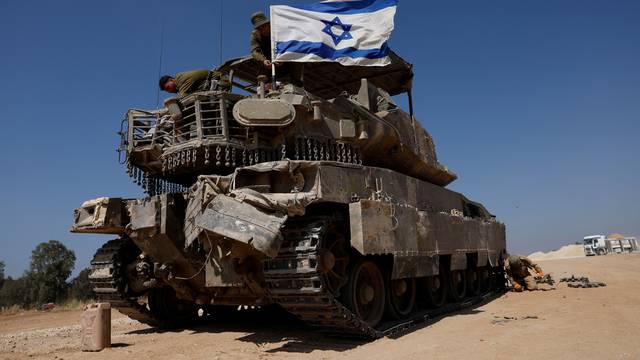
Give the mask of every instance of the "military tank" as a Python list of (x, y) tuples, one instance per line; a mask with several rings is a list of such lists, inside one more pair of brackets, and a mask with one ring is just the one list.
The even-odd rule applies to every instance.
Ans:
[[(148, 196), (138, 199), (107, 197), (89, 200), (76, 210), (72, 232), (118, 235), (99, 249), (91, 263), (90, 279), (97, 297), (132, 318), (154, 326), (178, 326), (195, 318), (198, 312), (225, 312), (240, 305), (267, 309), (274, 304), (324, 332), (377, 338), (397, 328), (483, 300), (505, 284), (501, 264), (506, 249), (504, 225), (480, 204), (446, 188), (458, 176), (438, 162), (433, 139), (414, 116), (411, 101), (412, 66), (392, 52), (390, 65), (382, 67), (346, 67), (336, 63), (304, 63), (304, 88), (293, 86), (284, 76), (271, 86), (250, 57), (230, 60), (218, 68), (234, 85), (234, 91), (204, 91), (166, 100), (161, 110), (130, 109), (121, 123), (121, 162)], [(391, 96), (409, 94), (410, 112), (401, 110)]]

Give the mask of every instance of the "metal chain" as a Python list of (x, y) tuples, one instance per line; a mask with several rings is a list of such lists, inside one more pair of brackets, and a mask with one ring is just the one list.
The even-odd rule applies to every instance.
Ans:
[(232, 160), (232, 165), (235, 169), (236, 165), (236, 148), (234, 147), (232, 147), (232, 156), (231, 154)]

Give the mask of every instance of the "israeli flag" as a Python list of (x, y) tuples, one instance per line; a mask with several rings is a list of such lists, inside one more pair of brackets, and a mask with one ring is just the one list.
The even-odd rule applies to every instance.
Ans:
[(305, 62), (334, 61), (346, 65), (383, 66), (390, 63), (388, 41), (394, 26), (394, 18), (398, 0), (336, 0), (317, 3), (291, 6), (279, 5), (270, 7), (272, 49), (272, 59), (278, 62)]

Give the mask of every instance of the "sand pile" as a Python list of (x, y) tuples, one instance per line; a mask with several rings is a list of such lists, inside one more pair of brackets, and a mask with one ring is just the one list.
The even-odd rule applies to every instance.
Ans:
[(535, 252), (529, 255), (528, 257), (533, 260), (545, 260), (562, 259), (578, 257), (585, 257), (584, 251), (582, 245), (573, 244), (564, 246), (557, 250), (548, 252), (547, 253), (541, 252)]

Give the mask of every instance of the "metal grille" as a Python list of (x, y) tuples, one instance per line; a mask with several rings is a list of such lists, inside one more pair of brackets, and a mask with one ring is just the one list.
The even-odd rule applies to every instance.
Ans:
[(162, 120), (156, 112), (134, 109), (128, 111), (130, 152), (154, 145), (167, 146), (175, 146), (197, 140), (228, 141), (243, 142), (249, 138), (248, 129), (242, 126), (234, 120), (231, 111), (235, 100), (210, 96), (204, 96), (200, 95), (183, 102), (181, 119), (174, 121), (167, 116)]
[(226, 139), (226, 127), (223, 120), (223, 104), (224, 100), (215, 98), (211, 98), (194, 102), (199, 106), (199, 110), (202, 126), (202, 130), (203, 138), (210, 139)]
[(142, 149), (156, 145), (171, 144), (172, 128), (162, 124), (158, 127), (159, 121), (158, 114), (156, 113), (143, 110), (133, 109), (129, 111), (127, 115), (129, 123), (129, 140), (130, 150)]
[(130, 139), (130, 144), (134, 147), (145, 147), (153, 144), (153, 138), (157, 122), (157, 115), (137, 110), (130, 110), (128, 114), (129, 121)]

